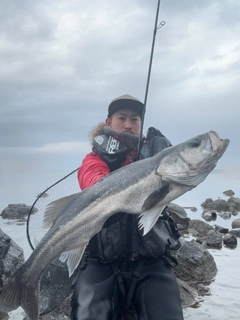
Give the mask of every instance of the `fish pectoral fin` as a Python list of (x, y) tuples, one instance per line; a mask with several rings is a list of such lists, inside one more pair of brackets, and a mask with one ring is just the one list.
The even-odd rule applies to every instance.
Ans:
[(149, 195), (147, 199), (145, 201), (142, 207), (143, 212), (144, 211), (147, 211), (151, 209), (151, 208), (156, 206), (160, 201), (164, 199), (169, 192), (169, 183), (165, 183), (163, 186)]
[(68, 251), (62, 252), (59, 258), (60, 261), (63, 262), (67, 262), (68, 271), (69, 273), (69, 277), (70, 277), (78, 266), (80, 262), (87, 245), (88, 244), (84, 244), (84, 245), (73, 249)]
[(48, 204), (48, 205), (44, 213), (43, 224), (42, 223), (43, 229), (47, 229), (51, 228), (57, 218), (63, 210), (67, 207), (69, 203), (77, 197), (80, 193), (77, 193), (70, 195), (56, 200)]
[(154, 207), (147, 211), (141, 214), (140, 217), (141, 217), (138, 224), (139, 229), (143, 229), (143, 235), (146, 235), (156, 223), (160, 215), (163, 211), (166, 206), (166, 205), (162, 206), (158, 206)]

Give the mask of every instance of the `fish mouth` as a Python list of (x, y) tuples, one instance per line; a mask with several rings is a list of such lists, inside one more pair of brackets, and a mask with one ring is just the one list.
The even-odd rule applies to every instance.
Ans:
[(215, 131), (210, 131), (208, 134), (211, 145), (212, 151), (215, 151), (219, 149), (222, 145), (222, 141), (219, 136)]
[(229, 139), (221, 139), (217, 133), (215, 131), (211, 130), (208, 134), (209, 140), (210, 145), (208, 147), (208, 141), (206, 144), (206, 148), (207, 150), (210, 146), (212, 152), (219, 152), (219, 156), (221, 156), (225, 151), (229, 143)]
[(205, 134), (205, 143), (202, 149), (202, 153), (206, 154), (207, 158), (201, 162), (205, 165), (204, 166), (200, 163), (198, 163), (198, 165), (195, 165), (188, 163), (191, 170), (197, 170), (199, 165), (202, 169), (201, 169), (202, 171), (205, 166), (205, 171), (211, 171), (216, 165), (218, 161), (222, 156), (226, 150), (229, 144), (229, 139), (221, 139), (217, 133), (218, 132), (216, 132), (212, 130)]

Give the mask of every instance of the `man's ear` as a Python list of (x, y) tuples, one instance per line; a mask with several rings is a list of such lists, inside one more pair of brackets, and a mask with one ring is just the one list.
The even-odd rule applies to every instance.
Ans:
[(110, 127), (111, 125), (112, 120), (111, 119), (107, 117), (106, 120), (106, 126)]

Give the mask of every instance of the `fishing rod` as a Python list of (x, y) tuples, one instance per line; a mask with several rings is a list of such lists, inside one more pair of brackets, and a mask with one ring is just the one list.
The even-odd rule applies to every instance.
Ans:
[[(31, 207), (28, 215), (26, 227), (27, 237), (30, 247), (34, 250), (35, 244), (34, 245), (35, 237), (37, 241), (39, 236), (40, 239), (45, 231), (41, 228), (42, 222), (41, 220), (44, 215), (45, 208), (50, 201), (45, 201), (41, 206), (41, 202), (44, 199), (48, 199), (48, 195), (47, 192), (51, 191), (56, 185), (60, 185), (66, 182), (67, 178), (68, 178), (78, 170), (78, 168), (73, 171), (56, 182), (39, 194)], [(155, 40), (157, 30), (165, 25), (165, 23), (163, 20), (158, 26), (158, 18), (160, 6), (160, 0), (158, 0), (156, 16), (154, 28), (152, 45), (148, 73), (146, 89), (145, 94), (144, 105), (142, 117), (141, 130), (138, 146), (138, 157), (139, 157), (141, 145), (141, 139), (143, 131), (144, 118), (146, 110), (147, 99), (150, 80), (152, 63), (154, 50)], [(37, 234), (36, 229), (39, 229), (39, 234)], [(38, 203), (38, 209), (36, 204)], [(35, 230), (35, 226), (36, 224), (36, 228)], [(38, 225), (39, 222), (39, 227)]]
[(140, 135), (138, 145), (138, 159), (140, 155), (141, 143), (141, 139), (143, 132), (144, 119), (145, 117), (147, 100), (149, 88), (150, 79), (151, 73), (153, 56), (154, 52), (155, 41), (157, 30), (164, 26), (165, 25), (165, 21), (161, 21), (159, 25), (158, 24), (158, 19), (160, 8), (160, 4), (161, 0), (158, 0), (154, 27), (152, 43), (150, 59), (149, 64), (147, 80), (145, 94), (144, 102), (144, 106), (142, 114), (142, 118)]

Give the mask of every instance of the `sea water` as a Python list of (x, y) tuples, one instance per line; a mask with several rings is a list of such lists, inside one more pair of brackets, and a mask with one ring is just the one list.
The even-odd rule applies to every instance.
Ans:
[[(235, 249), (231, 249), (224, 247), (220, 250), (216, 249), (209, 249), (215, 260), (217, 265), (218, 271), (214, 281), (210, 286), (211, 294), (203, 297), (196, 306), (184, 309), (184, 319), (193, 320), (204, 320), (208, 319), (217, 320), (228, 320), (239, 319), (240, 315), (240, 286), (239, 275), (240, 249), (239, 238), (238, 245)], [(192, 206), (197, 208), (197, 213), (187, 210), (188, 216), (192, 219), (196, 218), (201, 219), (201, 215), (202, 211), (201, 204), (206, 198), (211, 198), (214, 200), (221, 198), (227, 200), (228, 197), (224, 196), (223, 191), (231, 189), (235, 192), (235, 197), (240, 197), (240, 176), (224, 176), (212, 173), (207, 179), (195, 189), (194, 189), (173, 202), (185, 207), (190, 207)], [(4, 220), (0, 218), (0, 226), (2, 230), (16, 242), (19, 246), (23, 248), (26, 260), (32, 251), (28, 243), (26, 235), (26, 223), (21, 223), (14, 221)], [(218, 215), (216, 221), (209, 223), (212, 225), (217, 224), (230, 229), (232, 221), (240, 217), (240, 213), (238, 216), (232, 216), (229, 220), (225, 220)], [(20, 308), (10, 314), (10, 320), (22, 320), (24, 317), (24, 311)]]

